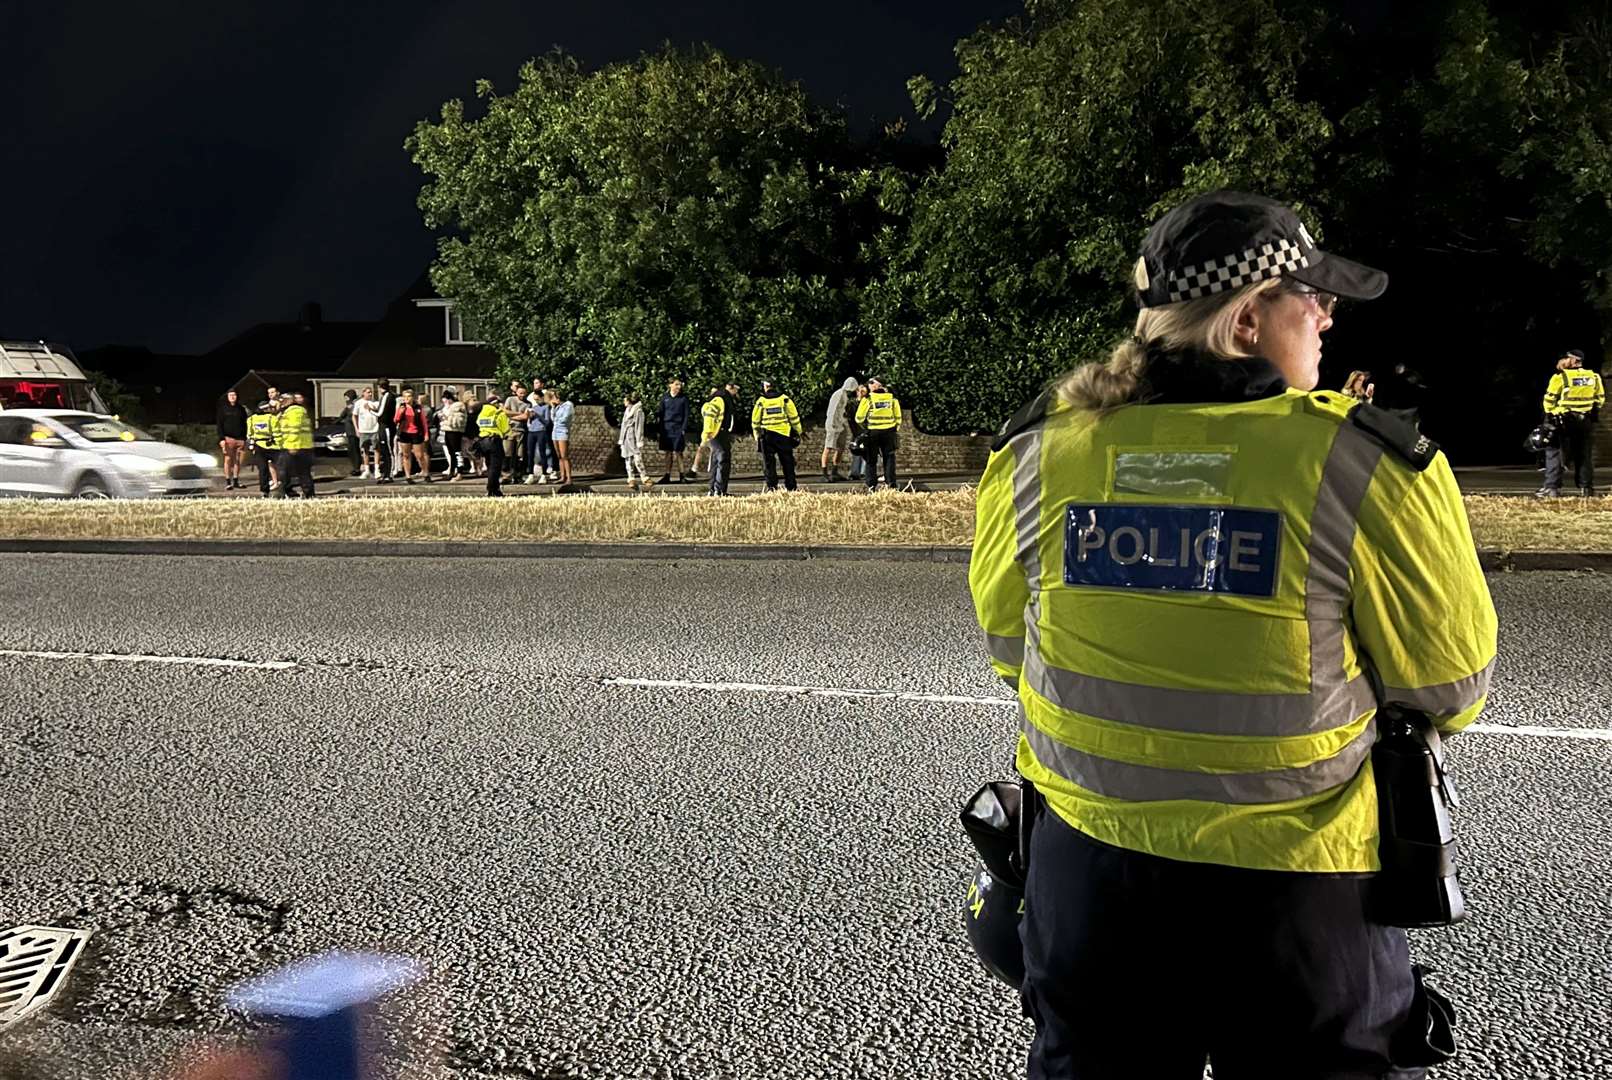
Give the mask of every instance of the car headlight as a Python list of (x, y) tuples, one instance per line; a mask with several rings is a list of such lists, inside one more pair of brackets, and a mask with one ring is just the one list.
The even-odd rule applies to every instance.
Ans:
[(217, 461), (213, 456), (201, 453), (196, 453), (192, 455), (192, 462), (197, 466), (204, 469), (210, 469), (217, 467)]
[(130, 471), (150, 474), (165, 473), (168, 467), (163, 461), (134, 454), (113, 454), (108, 456), (109, 460), (117, 467)]

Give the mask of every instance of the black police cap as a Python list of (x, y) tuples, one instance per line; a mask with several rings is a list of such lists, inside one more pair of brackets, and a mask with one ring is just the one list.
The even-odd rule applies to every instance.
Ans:
[(1143, 243), (1135, 297), (1139, 307), (1155, 307), (1205, 297), (1273, 277), (1286, 276), (1325, 292), (1356, 300), (1376, 299), (1387, 289), (1388, 276), (1381, 271), (1319, 249), (1294, 211), (1275, 200), (1250, 193), (1222, 190), (1198, 196), (1169, 211), (1153, 225)]

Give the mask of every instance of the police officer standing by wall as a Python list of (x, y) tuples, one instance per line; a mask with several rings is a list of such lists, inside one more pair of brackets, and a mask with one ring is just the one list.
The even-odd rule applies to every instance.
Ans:
[(1581, 495), (1594, 497), (1594, 426), (1605, 403), (1605, 389), (1599, 373), (1583, 368), (1584, 352), (1570, 349), (1558, 362), (1556, 372), (1550, 379), (1543, 400), (1543, 409), (1548, 422), (1558, 425), (1557, 441), (1546, 448), (1546, 474), (1543, 487), (1536, 494), (1542, 497), (1559, 497), (1564, 472), (1571, 467)]
[(1218, 1077), (1417, 1077), (1436, 1058), (1422, 1024), (1428, 999), (1402, 930), (1371, 922), (1367, 897), (1379, 864), (1377, 803), (1370, 760), (1381, 706), (1423, 713), (1445, 734), (1465, 728), (1483, 708), (1496, 649), (1496, 619), (1448, 461), (1410, 422), (1336, 393), (1311, 393), (1337, 297), (1372, 300), (1387, 288), (1386, 274), (1319, 250), (1292, 210), (1259, 196), (1219, 191), (1187, 201), (1152, 226), (1135, 269), (1137, 328), (1105, 361), (1080, 366), (1010, 420), (997, 440), (979, 489), (970, 585), (994, 669), (1017, 687), (1021, 714), (1016, 765), (1043, 800), (1030, 843), (1023, 926), (1024, 1004), (1036, 1027), (1029, 1077), (1197, 1079), (1208, 1056)]
[(293, 485), (297, 487), (302, 498), (313, 498), (314, 484), (312, 472), (314, 443), (312, 418), (305, 406), (291, 395), (282, 395), (278, 429), (278, 443), (280, 450), (279, 472), (280, 476), (279, 494), (286, 496)]
[(777, 467), (781, 463), (786, 491), (796, 491), (795, 448), (800, 442), (802, 427), (797, 407), (789, 396), (779, 391), (772, 380), (763, 378), (761, 395), (752, 408), (751, 421), (758, 447), (762, 454), (766, 491), (777, 489)]
[(247, 420), (247, 441), (255, 456), (260, 492), (265, 498), (270, 495), (277, 482), (275, 474), (275, 459), (278, 453), (277, 436), (278, 425), (277, 402), (265, 400)]
[(883, 459), (883, 482), (892, 489), (895, 485), (895, 453), (898, 445), (901, 410), (899, 400), (889, 392), (880, 378), (870, 377), (867, 381), (869, 394), (857, 404), (856, 421), (864, 429), (864, 454), (866, 462), (866, 484), (869, 491), (873, 490), (879, 480), (879, 460)]
[(482, 406), (474, 421), (478, 447), (485, 463), (487, 482), (487, 496), (502, 497), (501, 478), (504, 462), (504, 446), (511, 429), (509, 415), (497, 400), (495, 393), (489, 392), (488, 400)]
[(708, 399), (702, 406), (702, 443), (707, 443), (710, 449), (708, 494), (714, 496), (725, 495), (731, 470), (731, 437), (727, 411), (727, 396), (721, 388), (712, 386)]

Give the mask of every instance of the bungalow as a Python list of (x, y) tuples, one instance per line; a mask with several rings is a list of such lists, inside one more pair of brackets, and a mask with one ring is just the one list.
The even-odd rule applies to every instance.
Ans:
[(392, 302), (383, 318), (334, 373), (312, 378), (315, 410), (320, 421), (340, 416), (347, 390), (359, 391), (386, 376), (397, 391), (408, 385), (437, 403), (446, 389), (462, 393), (469, 386), (483, 396), (494, 387), (498, 355), (467, 332), (452, 301), (439, 297), (424, 274), (402, 295)]

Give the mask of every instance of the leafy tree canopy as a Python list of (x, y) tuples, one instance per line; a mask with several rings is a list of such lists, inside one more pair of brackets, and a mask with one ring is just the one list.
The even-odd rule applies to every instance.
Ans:
[(814, 106), (801, 87), (754, 63), (731, 60), (711, 48), (668, 49), (591, 73), (559, 52), (525, 64), (515, 90), (500, 97), (486, 81), (477, 85), (485, 113), (472, 120), (459, 100), (447, 103), (437, 123), (421, 122), (405, 146), (429, 179), (419, 197), (428, 225), (448, 230), (431, 273), (436, 288), (459, 303), (469, 323), (500, 353), (506, 370), (558, 380), (573, 393), (617, 402), (628, 388), (653, 395), (673, 376), (687, 379), (695, 397), (723, 377), (756, 389), (763, 373), (778, 379), (806, 409), (828, 396), (831, 379), (856, 343), (859, 275), (857, 223), (865, 216), (850, 188), (864, 189), (841, 116)]
[(958, 45), (961, 75), (943, 90), (920, 78), (910, 86), (921, 112), (951, 106), (944, 132), (945, 167), (916, 190), (908, 230), (888, 239), (889, 274), (867, 291), (864, 314), (879, 356), (917, 403), (948, 415), (954, 427), (992, 428), (1041, 382), (1083, 360), (1103, 355), (1128, 318), (1124, 291), (1141, 238), (1153, 218), (1188, 195), (1228, 185), (1256, 190), (1308, 207), (1319, 185), (1317, 161), (1332, 129), (1319, 107), (1295, 93), (1296, 73), (1321, 22), (1270, 0), (1030, 0), (1023, 20), (981, 30)]

